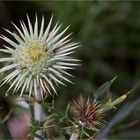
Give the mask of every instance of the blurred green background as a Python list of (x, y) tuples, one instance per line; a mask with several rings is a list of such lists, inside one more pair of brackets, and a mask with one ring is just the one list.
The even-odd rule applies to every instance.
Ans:
[[(72, 85), (68, 83), (66, 88), (61, 86), (57, 89), (59, 95), (56, 99), (57, 104), (58, 108), (65, 109), (66, 105), (72, 98), (76, 99), (81, 94), (85, 96), (93, 96), (97, 88), (107, 81), (111, 80), (113, 77), (118, 76), (114, 83), (111, 89), (112, 95), (112, 99), (126, 93), (133, 88), (134, 90), (129, 96), (129, 97), (124, 103), (119, 106), (117, 111), (113, 111), (109, 115), (108, 121), (105, 126), (101, 128), (101, 132), (96, 138), (120, 138), (132, 139), (136, 138), (140, 139), (140, 94), (139, 82), (140, 72), (140, 2), (126, 1), (121, 2), (103, 1), (97, 0), (95, 1), (26, 1), (19, 1), (12, 2), (0, 1), (0, 33), (5, 34), (2, 28), (7, 28), (13, 31), (15, 31), (10, 21), (12, 21), (19, 26), (19, 20), (23, 19), (27, 24), (26, 15), (27, 12), (33, 24), (34, 22), (36, 12), (41, 22), (42, 15), (44, 15), (46, 22), (46, 27), (52, 14), (54, 15), (54, 24), (59, 20), (60, 23), (63, 23), (63, 28), (65, 28), (69, 25), (71, 25), (66, 34), (73, 31), (72, 37), (74, 41), (81, 42), (82, 46), (78, 49), (74, 55), (81, 60), (81, 66), (70, 72), (76, 77), (71, 79), (74, 84)], [(2, 47), (3, 42), (0, 40), (0, 46)]]

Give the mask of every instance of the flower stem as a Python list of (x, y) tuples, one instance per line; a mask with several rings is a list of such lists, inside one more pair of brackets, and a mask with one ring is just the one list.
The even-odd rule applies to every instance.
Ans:
[(83, 136), (84, 127), (82, 124), (81, 128), (80, 137), (81, 140)]
[[(42, 119), (42, 111), (41, 104), (39, 104), (39, 103), (35, 101), (34, 104), (34, 119), (37, 121), (41, 121)], [(41, 136), (42, 132), (41, 134), (41, 130), (37, 130), (36, 133), (37, 135)], [(34, 136), (34, 140), (39, 140), (39, 138), (35, 137)]]

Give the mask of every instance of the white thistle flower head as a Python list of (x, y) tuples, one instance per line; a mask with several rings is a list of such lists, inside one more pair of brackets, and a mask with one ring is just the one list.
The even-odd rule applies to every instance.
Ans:
[(72, 76), (65, 70), (69, 69), (73, 69), (75, 65), (79, 65), (74, 62), (79, 61), (69, 55), (74, 52), (73, 50), (80, 46), (79, 43), (71, 42), (70, 43), (71, 39), (68, 39), (71, 34), (64, 37), (62, 37), (68, 28), (68, 27), (60, 33), (58, 33), (59, 29), (60, 29), (61, 25), (58, 26), (58, 23), (54, 26), (52, 30), (50, 30), (52, 22), (52, 16), (48, 25), (44, 31), (44, 16), (42, 17), (41, 26), (42, 27), (38, 28), (38, 20), (37, 16), (33, 27), (27, 14), (28, 25), (27, 27), (23, 21), (20, 22), (22, 30), (21, 30), (14, 24), (13, 24), (18, 34), (8, 31), (10, 30), (5, 29), (9, 34), (13, 36), (15, 41), (3, 35), (0, 37), (10, 45), (8, 46), (5, 45), (5, 48), (0, 50), (2, 52), (9, 54), (6, 58), (0, 58), (0, 62), (6, 62), (7, 65), (0, 69), (0, 73), (4, 72), (9, 71), (9, 73), (3, 80), (3, 84), (10, 82), (12, 83), (7, 91), (14, 87), (14, 93), (21, 88), (21, 92), (20, 96), (22, 96), (24, 92), (29, 92), (29, 98), (33, 94), (37, 98), (43, 98), (44, 93), (48, 93), (52, 94), (52, 91), (56, 92), (54, 85), (58, 83), (64, 85), (63, 80), (70, 82), (66, 77), (66, 75)]

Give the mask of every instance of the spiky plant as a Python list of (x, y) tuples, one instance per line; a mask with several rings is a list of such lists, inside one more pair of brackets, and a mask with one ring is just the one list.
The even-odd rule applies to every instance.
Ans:
[(14, 93), (20, 89), (21, 89), (21, 97), (26, 90), (29, 94), (29, 98), (33, 94), (37, 98), (43, 98), (44, 93), (48, 93), (52, 94), (51, 90), (52, 91), (56, 92), (54, 85), (58, 83), (64, 85), (63, 80), (70, 82), (72, 82), (65, 77), (67, 75), (72, 76), (65, 70), (74, 68), (72, 67), (78, 65), (74, 62), (79, 61), (69, 56), (69, 55), (73, 53), (75, 48), (79, 47), (79, 43), (71, 42), (71, 39), (68, 39), (71, 34), (64, 37), (62, 37), (68, 28), (68, 27), (60, 33), (58, 33), (59, 29), (60, 29), (61, 25), (56, 24), (51, 31), (52, 17), (46, 29), (44, 31), (44, 17), (42, 17), (41, 28), (38, 27), (38, 20), (37, 15), (34, 26), (31, 23), (29, 18), (27, 15), (28, 24), (28, 28), (23, 21), (20, 21), (21, 26), (22, 30), (18, 28), (15, 24), (13, 24), (16, 29), (16, 32), (12, 32), (6, 29), (4, 30), (14, 37), (14, 40), (13, 40), (3, 35), (0, 37), (10, 45), (6, 46), (5, 44), (5, 48), (0, 50), (2, 52), (9, 54), (8, 57), (0, 58), (0, 62), (4, 62), (5, 66), (0, 69), (0, 73), (9, 71), (8, 75), (4, 79), (3, 84), (11, 82), (12, 83), (8, 90), (14, 87)]
[(89, 128), (87, 129), (92, 129), (94, 131), (98, 131), (98, 128), (97, 127), (101, 125), (103, 122), (103, 118), (102, 120), (104, 113), (104, 111), (102, 107), (102, 106), (103, 105), (98, 102), (94, 100), (95, 101), (91, 101), (88, 99), (89, 100), (84, 99), (81, 95), (80, 98), (78, 101), (74, 100), (73, 99), (72, 105), (72, 109), (75, 115), (75, 121), (77, 122), (84, 127)]

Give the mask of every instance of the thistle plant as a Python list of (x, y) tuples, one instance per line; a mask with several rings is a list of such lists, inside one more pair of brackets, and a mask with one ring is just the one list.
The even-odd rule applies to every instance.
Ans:
[[(3, 84), (8, 83), (12, 81), (12, 83), (7, 91), (14, 87), (14, 93), (21, 88), (20, 97), (24, 94), (22, 93), (28, 92), (30, 98), (32, 94), (35, 97), (36, 101), (41, 101), (43, 99), (44, 95), (48, 93), (52, 95), (52, 90), (55, 94), (56, 92), (54, 85), (58, 83), (64, 85), (63, 80), (68, 82), (72, 82), (66, 78), (65, 75), (72, 76), (65, 70), (70, 69), (79, 64), (74, 63), (79, 60), (73, 58), (69, 56), (71, 54), (75, 52), (73, 50), (79, 47), (79, 43), (71, 42), (71, 39), (68, 39), (71, 33), (64, 37), (62, 37), (69, 27), (65, 29), (60, 33), (58, 33), (59, 29), (60, 29), (61, 25), (56, 24), (51, 31), (51, 26), (53, 17), (51, 17), (50, 21), (46, 29), (44, 31), (44, 17), (42, 17), (41, 28), (38, 27), (38, 20), (37, 16), (33, 27), (27, 14), (28, 28), (23, 21), (20, 21), (21, 26), (22, 30), (21, 30), (13, 23), (14, 27), (16, 28), (16, 32), (12, 32), (6, 29), (4, 30), (9, 33), (16, 41), (13, 40), (3, 35), (2, 34), (1, 38), (10, 45), (5, 45), (5, 49), (0, 49), (0, 51), (9, 54), (8, 57), (0, 58), (0, 62), (3, 62), (7, 65), (0, 69), (0, 73), (5, 72), (9, 72), (3, 80)], [(39, 104), (36, 102), (34, 104), (34, 112), (35, 112), (34, 116), (36, 120), (40, 121), (42, 118), (42, 110)]]
[[(50, 20), (46, 29), (44, 29), (44, 23), (45, 25), (44, 17), (42, 17), (41, 26), (39, 27), (38, 17), (37, 15), (33, 26), (27, 14), (27, 18), (28, 26), (22, 21), (20, 21), (21, 29), (17, 27), (13, 22), (13, 24), (16, 30), (14, 33), (6, 29), (3, 29), (11, 35), (11, 39), (3, 35), (1, 37), (7, 44), (0, 51), (6, 53), (5, 57), (0, 58), (0, 62), (4, 62), (4, 67), (0, 68), (0, 73), (4, 73), (6, 75), (3, 79), (2, 85), (9, 83), (10, 85), (7, 91), (11, 93), (12, 88), (14, 93), (20, 90), (20, 98), (27, 93), (29, 97), (27, 101), (34, 105), (34, 114), (31, 113), (31, 111), (26, 112), (24, 120), (28, 120), (28, 124), (25, 123), (25, 127), (20, 128), (25, 132), (24, 137), (28, 131), (23, 130), (32, 122), (27, 137), (34, 137), (34, 140), (43, 139), (49, 138), (60, 139), (64, 138), (72, 140), (87, 138), (93, 139), (94, 134), (100, 130), (99, 126), (100, 127), (104, 121), (104, 114), (126, 99), (128, 93), (120, 97), (113, 101), (110, 99), (106, 101), (98, 101), (98, 97), (100, 94), (95, 94), (95, 98), (88, 98), (88, 100), (81, 96), (79, 100), (73, 100), (72, 104), (68, 104), (65, 112), (62, 112), (56, 109), (56, 105), (53, 98), (52, 103), (45, 103), (44, 97), (51, 95), (58, 94), (54, 86), (60, 84), (65, 85), (64, 81), (71, 82), (66, 76), (73, 76), (66, 70), (73, 69), (78, 65), (79, 60), (70, 56), (80, 45), (76, 42), (72, 42), (70, 38), (69, 38), (71, 34), (64, 36), (65, 33), (69, 27), (68, 27), (61, 32), (59, 32), (61, 25), (56, 24), (51, 30), (51, 27), (53, 18), (52, 16)], [(19, 120), (23, 117), (15, 116), (18, 114), (14, 113), (15, 109), (12, 113), (10, 106), (7, 107), (10, 112), (0, 113), (0, 123), (3, 122), (7, 121), (9, 132), (13, 133), (11, 136), (16, 139), (18, 135), (18, 139), (23, 133), (16, 133), (19, 131), (11, 131), (21, 125), (20, 124), (16, 125), (17, 117)], [(110, 87), (114, 80), (111, 81), (99, 89), (100, 92), (103, 93), (103, 88)], [(2, 99), (2, 103), (0, 105), (0, 109), (4, 110), (3, 105), (5, 103), (5, 99)], [(59, 136), (57, 138), (53, 132), (56, 128), (61, 128), (56, 130)], [(9, 120), (11, 114), (15, 114), (14, 119)], [(47, 110), (42, 110), (42, 106), (46, 106)], [(35, 100), (29, 100), (31, 96)], [(22, 125), (24, 121), (19, 121)], [(16, 106), (18, 103), (12, 103)], [(30, 119), (30, 113), (33, 116)], [(53, 120), (57, 120), (56, 124)], [(10, 115), (6, 116), (7, 113)], [(55, 126), (55, 128), (50, 128)]]
[(72, 82), (65, 77), (67, 75), (72, 76), (65, 70), (74, 68), (72, 67), (78, 65), (74, 62), (78, 60), (68, 56), (73, 53), (75, 48), (79, 47), (79, 43), (71, 42), (71, 39), (68, 39), (71, 33), (64, 37), (62, 37), (66, 31), (70, 27), (68, 27), (60, 33), (58, 33), (59, 29), (60, 29), (61, 25), (56, 24), (51, 31), (51, 26), (53, 17), (51, 18), (49, 23), (46, 29), (44, 31), (44, 17), (42, 17), (41, 28), (38, 27), (38, 19), (36, 15), (36, 20), (34, 26), (32, 25), (28, 16), (27, 15), (28, 24), (28, 28), (22, 20), (20, 22), (22, 29), (21, 31), (13, 22), (14, 27), (16, 28), (16, 32), (12, 32), (6, 29), (4, 30), (14, 37), (15, 41), (3, 35), (2, 34), (1, 38), (10, 45), (6, 46), (5, 44), (5, 49), (0, 49), (0, 51), (9, 54), (8, 57), (0, 58), (0, 62), (3, 62), (7, 65), (0, 69), (0, 73), (5, 72), (9, 72), (3, 81), (3, 84), (8, 83), (12, 81), (9, 91), (14, 86), (14, 92), (21, 88), (20, 98), (25, 92), (29, 92), (29, 98), (32, 94), (37, 99), (43, 98), (43, 96), (47, 93), (51, 94), (56, 92), (54, 85), (58, 83), (64, 85), (63, 80), (70, 82)]
[(77, 101), (73, 100), (73, 104), (72, 105), (73, 111), (75, 115), (75, 121), (76, 121), (83, 127), (85, 127), (94, 131), (98, 131), (97, 127), (101, 125), (103, 123), (103, 119), (102, 119), (104, 114), (104, 110), (102, 104), (98, 102), (95, 100), (91, 102), (88, 97), (88, 99), (87, 101), (84, 97), (80, 96), (80, 99)]

